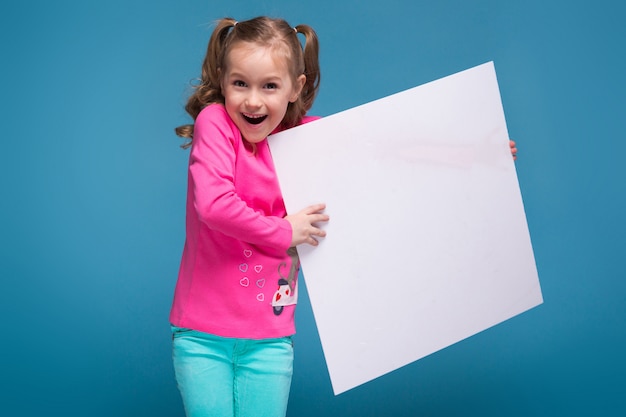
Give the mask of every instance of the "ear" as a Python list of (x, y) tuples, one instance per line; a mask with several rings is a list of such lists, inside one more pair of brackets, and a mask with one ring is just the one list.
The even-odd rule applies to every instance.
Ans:
[(294, 91), (289, 101), (293, 103), (297, 100), (305, 84), (306, 80), (306, 76), (302, 73), (296, 80), (295, 84), (294, 85)]

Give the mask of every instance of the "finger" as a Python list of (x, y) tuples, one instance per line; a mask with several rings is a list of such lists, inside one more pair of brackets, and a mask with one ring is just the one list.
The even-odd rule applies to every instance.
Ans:
[(328, 222), (329, 220), (329, 216), (325, 214), (311, 214), (309, 218), (311, 224), (322, 222)]
[(326, 205), (323, 203), (318, 203), (320, 204), (316, 204), (309, 206), (305, 209), (304, 210), (306, 214), (313, 214), (318, 213), (322, 211), (326, 208)]

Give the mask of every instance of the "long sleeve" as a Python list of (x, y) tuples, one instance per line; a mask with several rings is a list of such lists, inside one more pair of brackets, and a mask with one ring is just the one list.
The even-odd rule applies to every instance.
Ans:
[[(201, 111), (195, 122), (193, 143), (189, 163), (186, 214), (186, 238), (170, 318), (172, 324), (226, 337), (269, 338), (291, 335), (295, 332), (294, 311), (297, 298), (297, 256), (288, 252), (292, 237), (291, 225), (284, 218), (286, 212), (267, 141), (258, 142), (255, 153), (247, 149), (236, 126), (221, 104), (212, 104)], [(293, 281), (285, 288), (284, 281), (290, 276)]]
[(221, 232), (230, 237), (252, 244), (272, 247), (276, 249), (286, 250), (291, 242), (291, 225), (283, 218), (286, 214), (274, 172), (273, 162), (265, 141), (257, 145), (256, 154), (245, 148), (240, 133), (222, 106), (215, 105), (205, 108), (197, 117), (194, 130), (194, 142), (190, 157), (189, 172), (193, 186), (193, 203), (199, 220), (211, 229)]

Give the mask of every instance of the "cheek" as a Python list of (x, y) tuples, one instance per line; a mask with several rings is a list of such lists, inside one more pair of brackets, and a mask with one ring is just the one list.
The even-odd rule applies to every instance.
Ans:
[(232, 101), (226, 100), (224, 106), (226, 110), (227, 113), (233, 121), (237, 121), (237, 117), (239, 116), (239, 112), (238, 107), (234, 105)]
[(222, 93), (222, 97), (224, 97), (225, 102), (228, 102), (233, 100), (234, 96), (233, 92), (230, 89), (226, 88), (227, 89), (222, 88), (221, 93)]
[(230, 93), (225, 95), (224, 96), (224, 104), (226, 108), (229, 112), (232, 111), (239, 111), (237, 110), (241, 104), (241, 100), (240, 97), (236, 94)]
[(276, 110), (281, 119), (284, 117), (288, 109), (288, 107), (290, 103), (289, 101), (283, 101), (274, 108), (278, 109)]

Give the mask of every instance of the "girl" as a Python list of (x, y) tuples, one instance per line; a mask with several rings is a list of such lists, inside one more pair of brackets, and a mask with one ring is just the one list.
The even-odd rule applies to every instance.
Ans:
[[(170, 319), (173, 330), (173, 356), (176, 378), (188, 416), (285, 416), (292, 374), (293, 354), (291, 337), (294, 333), (294, 311), (297, 295), (298, 260), (295, 245), (306, 243), (315, 246), (326, 233), (316, 225), (328, 221), (323, 204), (315, 204), (287, 217), (266, 139), (269, 134), (313, 120), (305, 115), (312, 105), (319, 86), (318, 41), (314, 30), (305, 24), (292, 28), (285, 20), (260, 17), (241, 22), (226, 18), (219, 21), (210, 39), (201, 78), (185, 108), (196, 123), (176, 128), (177, 135), (191, 139), (186, 216), (186, 239)], [(306, 36), (303, 48), (298, 37), (298, 32)]]

